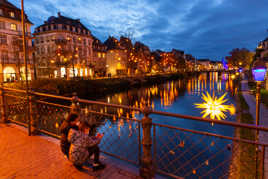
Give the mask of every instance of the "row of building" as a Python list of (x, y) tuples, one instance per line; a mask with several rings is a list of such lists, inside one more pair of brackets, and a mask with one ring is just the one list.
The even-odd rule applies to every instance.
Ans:
[[(184, 54), (184, 51), (174, 49), (169, 52), (159, 51), (161, 50), (151, 51), (149, 47), (140, 42), (133, 43), (131, 39), (123, 36), (118, 39), (110, 37), (104, 42), (102, 42), (94, 36), (88, 28), (81, 23), (79, 19), (73, 19), (63, 16), (59, 12), (57, 17), (53, 16), (49, 17), (43, 24), (35, 28), (34, 33), (31, 33), (31, 27), (33, 24), (25, 14), (25, 23), (27, 52), (28, 66), (29, 71), (28, 78), (61, 78), (105, 76), (132, 75), (150, 73), (169, 72), (217, 69), (222, 68), (220, 63), (203, 60), (198, 61), (191, 55)], [(1, 81), (25, 80), (23, 55), (22, 38), (21, 10), (6, 0), (0, 0), (0, 56), (1, 60), (0, 69), (2, 76)]]

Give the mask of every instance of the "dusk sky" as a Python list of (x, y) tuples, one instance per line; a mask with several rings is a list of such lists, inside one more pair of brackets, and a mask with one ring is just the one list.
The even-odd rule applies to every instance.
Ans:
[[(25, 10), (30, 19), (36, 26), (40, 25), (50, 16), (57, 16), (57, 12), (61, 12), (62, 15), (76, 19), (78, 19), (91, 30), (92, 34), (104, 42), (109, 35), (117, 37), (126, 34), (131, 34), (132, 39), (136, 41), (140, 41), (149, 46), (152, 50), (159, 49), (168, 51), (174, 48), (182, 50), (198, 58), (210, 58), (213, 60), (219, 60), (223, 57), (227, 56), (229, 51), (236, 47), (240, 48), (244, 47), (254, 51), (259, 41), (264, 40), (268, 35), (268, 0), (25, 0)], [(19, 8), (20, 6), (20, 0), (8, 0)]]

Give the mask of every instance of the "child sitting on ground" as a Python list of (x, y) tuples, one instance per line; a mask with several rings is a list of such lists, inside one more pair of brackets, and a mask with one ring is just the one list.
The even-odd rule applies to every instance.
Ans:
[(100, 162), (99, 159), (99, 155), (100, 151), (98, 145), (103, 137), (103, 133), (102, 135), (98, 134), (97, 136), (90, 136), (88, 135), (89, 131), (89, 125), (86, 121), (82, 121), (79, 125), (79, 130), (71, 129), (70, 130), (68, 136), (68, 140), (71, 144), (70, 150), (69, 153), (69, 160), (73, 163), (76, 168), (81, 169), (84, 163), (89, 159), (92, 154), (94, 154), (94, 158), (93, 169), (94, 171), (97, 170), (105, 168), (105, 165)]

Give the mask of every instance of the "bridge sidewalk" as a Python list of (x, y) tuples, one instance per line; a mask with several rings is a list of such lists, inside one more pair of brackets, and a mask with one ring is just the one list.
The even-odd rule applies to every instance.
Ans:
[(28, 178), (49, 179), (87, 179), (100, 178), (104, 179), (108, 178), (125, 179), (132, 178), (130, 179), (139, 178), (136, 171), (125, 167), (106, 156), (101, 155), (101, 160), (107, 165), (105, 169), (94, 173), (90, 167), (84, 167), (83, 171), (80, 171), (73, 167), (69, 161), (63, 157), (59, 147), (59, 141), (50, 137), (40, 136), (28, 136), (25, 129), (11, 124), (0, 124), (0, 179), (14, 179), (12, 178), (20, 179)]

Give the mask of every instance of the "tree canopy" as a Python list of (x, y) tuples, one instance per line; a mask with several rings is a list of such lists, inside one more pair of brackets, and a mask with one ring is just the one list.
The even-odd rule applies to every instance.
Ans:
[(230, 64), (234, 67), (241, 67), (246, 68), (244, 67), (248, 68), (251, 63), (253, 59), (254, 55), (254, 53), (249, 51), (249, 50), (244, 48), (240, 49), (238, 48), (233, 49), (231, 52), (229, 52), (231, 56), (226, 57), (226, 58), (228, 62), (228, 64)]

